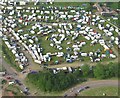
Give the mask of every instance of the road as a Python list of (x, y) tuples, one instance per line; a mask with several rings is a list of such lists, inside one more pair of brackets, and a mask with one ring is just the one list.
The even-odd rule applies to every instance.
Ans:
[[(20, 72), (18, 72), (13, 68), (3, 59), (2, 58), (0, 55), (0, 65), (1, 63), (3, 67), (4, 65), (5, 71), (6, 69), (7, 76), (13, 77), (15, 81), (15, 79), (16, 79), (20, 81), (23, 85), (19, 86), (19, 87), (23, 92), (26, 87), (23, 81), (25, 79), (25, 75)], [(30, 95), (31, 95), (31, 94), (30, 93)]]
[(68, 96), (75, 96), (75, 94), (78, 94), (78, 90), (82, 87), (88, 86), (91, 87), (87, 89), (89, 89), (98, 87), (109, 86), (113, 86), (118, 87), (118, 80), (97, 80), (95, 81), (90, 81), (82, 83), (83, 84), (78, 85), (75, 87), (71, 89), (70, 89), (66, 92), (64, 93)]

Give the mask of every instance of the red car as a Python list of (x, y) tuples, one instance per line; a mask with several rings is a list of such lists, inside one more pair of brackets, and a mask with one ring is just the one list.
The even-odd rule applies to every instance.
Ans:
[(10, 76), (5, 77), (8, 79), (14, 79)]

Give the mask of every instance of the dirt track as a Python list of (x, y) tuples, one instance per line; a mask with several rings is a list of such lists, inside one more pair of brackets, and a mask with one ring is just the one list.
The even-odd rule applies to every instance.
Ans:
[(76, 92), (77, 94), (78, 92), (78, 90), (82, 87), (87, 86), (91, 87), (89, 89), (98, 87), (109, 86), (113, 86), (118, 87), (119, 83), (118, 85), (118, 80), (98, 80), (94, 81), (91, 81), (85, 82), (79, 85), (78, 85), (75, 87), (71, 89), (70, 89), (66, 92), (64, 93), (68, 95), (66, 96), (74, 96)]

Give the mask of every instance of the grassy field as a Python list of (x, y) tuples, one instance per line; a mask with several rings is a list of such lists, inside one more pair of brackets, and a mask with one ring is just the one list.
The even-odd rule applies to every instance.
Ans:
[[(0, 38), (0, 58), (2, 55), (2, 42)], [(2, 65), (1, 63), (0, 65), (0, 71), (2, 71), (3, 70)]]
[(87, 90), (80, 93), (79, 96), (103, 96), (103, 92), (104, 94), (105, 92), (106, 96), (118, 96), (118, 88), (117, 87), (109, 86), (110, 87), (107, 86), (105, 87), (100, 87), (92, 89)]
[[(0, 57), (2, 57), (2, 40), (0, 38)], [(1, 72), (5, 70), (1, 62), (0, 67), (0, 72)]]
[(18, 86), (13, 85), (9, 85), (5, 90), (3, 94), (4, 96), (8, 96), (10, 91), (11, 92), (13, 92), (11, 93), (15, 96), (23, 96), (23, 93), (21, 93), (19, 88), (18, 87)]
[(18, 71), (22, 71), (21, 70), (18, 66), (17, 62), (15, 62), (15, 57), (11, 51), (10, 49), (9, 51), (9, 49), (3, 41), (2, 43), (2, 54), (4, 58), (4, 60)]
[(117, 2), (112, 3), (114, 2), (108, 2), (107, 5), (109, 7), (112, 9), (116, 9), (120, 8), (119, 6), (120, 2), (119, 3)]

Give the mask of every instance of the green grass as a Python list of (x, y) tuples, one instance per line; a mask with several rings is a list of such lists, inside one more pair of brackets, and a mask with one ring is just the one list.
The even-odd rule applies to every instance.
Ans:
[(0, 72), (4, 72), (5, 70), (4, 66), (1, 64), (0, 67)]
[(82, 51), (85, 52), (91, 52), (92, 51), (93, 52), (98, 50), (99, 49), (103, 50), (103, 48), (100, 44), (96, 44), (93, 46), (94, 45), (90, 46), (90, 44), (89, 40), (85, 46), (83, 46)]
[(2, 40), (0, 38), (0, 55), (2, 55)]
[[(0, 58), (2, 55), (2, 42), (0, 38)], [(3, 71), (3, 68), (1, 63), (0, 66), (0, 71)]]
[(103, 92), (104, 94), (105, 92), (106, 96), (118, 96), (118, 87), (108, 86), (104, 86), (106, 87), (98, 87), (93, 89), (89, 89), (84, 91), (79, 94), (79, 96), (103, 96)]
[(9, 51), (9, 49), (3, 41), (2, 43), (2, 54), (4, 58), (4, 60), (18, 71), (22, 71), (21, 70), (19, 67), (17, 62), (15, 62), (15, 57), (11, 51), (10, 49)]
[[(2, 57), (2, 40), (0, 38), (0, 57)], [(3, 72), (5, 69), (1, 63), (0, 66), (0, 72)]]
[(13, 92), (14, 96), (23, 96), (23, 93), (21, 93), (19, 87), (14, 85), (9, 85), (5, 90), (5, 95), (8, 96), (6, 95), (8, 91)]
[[(112, 25), (110, 24), (111, 23), (113, 24), (118, 27), (119, 23), (115, 24), (114, 23), (114, 21), (110, 16), (109, 18), (111, 19), (110, 22), (110, 23), (108, 21), (107, 22), (108, 17), (105, 17), (101, 15), (98, 15), (101, 17), (105, 19), (106, 21), (103, 23), (103, 24), (105, 28), (107, 23), (108, 24)], [(112, 31), (113, 35), (116, 37), (118, 37), (118, 33), (116, 31)], [(100, 31), (101, 31), (101, 30), (97, 29)], [(118, 21), (117, 19), (116, 22)], [(104, 31), (102, 31), (102, 32), (103, 32)]]
[[(119, 23), (118, 20), (113, 20), (113, 18), (108, 16), (109, 17), (105, 17), (105, 16), (103, 17), (107, 20), (108, 19), (110, 19), (109, 23), (110, 22), (117, 26), (118, 27), (119, 27)], [(118, 17), (117, 15), (116, 17)]]
[(118, 9), (119, 7), (119, 3), (117, 2), (108, 2), (107, 4), (109, 5), (106, 5), (112, 9)]

